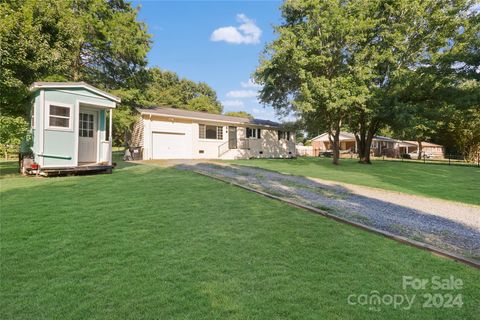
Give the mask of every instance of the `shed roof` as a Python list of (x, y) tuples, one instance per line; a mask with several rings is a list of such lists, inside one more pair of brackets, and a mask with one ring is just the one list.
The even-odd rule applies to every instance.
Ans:
[(182, 109), (167, 107), (155, 107), (153, 108), (137, 108), (137, 111), (143, 114), (158, 115), (179, 118), (200, 120), (215, 121), (237, 124), (252, 125), (266, 127), (277, 128), (281, 128), (281, 124), (273, 121), (260, 119), (252, 119), (244, 117), (229, 116), (218, 114), (206, 113), (208, 112), (193, 111)]
[(72, 88), (82, 88), (97, 94), (115, 102), (120, 103), (122, 100), (118, 97), (99, 89), (84, 82), (35, 82), (30, 86), (29, 91), (33, 92), (37, 90), (49, 88), (61, 88), (65, 89)]

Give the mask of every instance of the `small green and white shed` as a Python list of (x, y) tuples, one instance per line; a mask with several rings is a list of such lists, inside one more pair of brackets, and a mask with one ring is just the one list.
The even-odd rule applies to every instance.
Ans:
[(112, 111), (120, 101), (119, 98), (83, 82), (36, 82), (29, 88), (34, 97), (31, 113), (31, 129), (33, 140), (33, 147), (34, 167), (41, 172), (45, 170), (69, 170), (108, 167), (112, 166)]

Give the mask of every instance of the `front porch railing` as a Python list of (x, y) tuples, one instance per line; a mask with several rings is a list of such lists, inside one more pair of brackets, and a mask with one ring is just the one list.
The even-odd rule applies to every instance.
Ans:
[(101, 143), (101, 147), (100, 152), (101, 150), (100, 162), (105, 162), (111, 165), (112, 163), (111, 154), (112, 156), (112, 145), (111, 141), (102, 141)]
[[(226, 153), (230, 150), (235, 149), (243, 149), (248, 150), (249, 148), (249, 140), (244, 138), (239, 138), (241, 139), (230, 139), (227, 141), (218, 146), (218, 157), (220, 157)], [(235, 144), (232, 143), (234, 142), (236, 141), (236, 148), (230, 148), (231, 145), (235, 145)]]

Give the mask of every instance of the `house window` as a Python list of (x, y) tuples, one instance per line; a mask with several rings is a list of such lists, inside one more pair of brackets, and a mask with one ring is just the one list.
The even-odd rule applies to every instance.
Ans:
[(80, 113), (79, 116), (79, 136), (82, 137), (93, 137), (94, 135), (94, 114)]
[(48, 109), (49, 113), (49, 128), (66, 129), (72, 129), (71, 112), (72, 107), (67, 105), (50, 104)]
[(253, 138), (260, 139), (261, 137), (261, 129), (253, 128), (248, 128), (247, 126), (246, 131), (246, 138)]
[(278, 140), (290, 140), (290, 132), (286, 131), (278, 131)]
[(199, 124), (199, 138), (202, 139), (222, 140), (223, 138), (223, 127), (221, 126), (215, 126), (209, 125)]

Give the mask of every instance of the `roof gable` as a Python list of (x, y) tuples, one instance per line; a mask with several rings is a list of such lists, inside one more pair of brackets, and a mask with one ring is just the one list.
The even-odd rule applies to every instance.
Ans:
[[(350, 140), (355, 139), (355, 137), (352, 133), (346, 132), (340, 132), (339, 140)], [(319, 135), (311, 139), (313, 141), (329, 141), (329, 133), (325, 132), (325, 133)]]
[(35, 82), (30, 86), (29, 90), (32, 92), (43, 89), (56, 89), (54, 88), (62, 89), (77, 88), (81, 88), (96, 94), (112, 101), (119, 103), (121, 102), (121, 99), (118, 97), (110, 94), (97, 88), (90, 85), (84, 82)]

